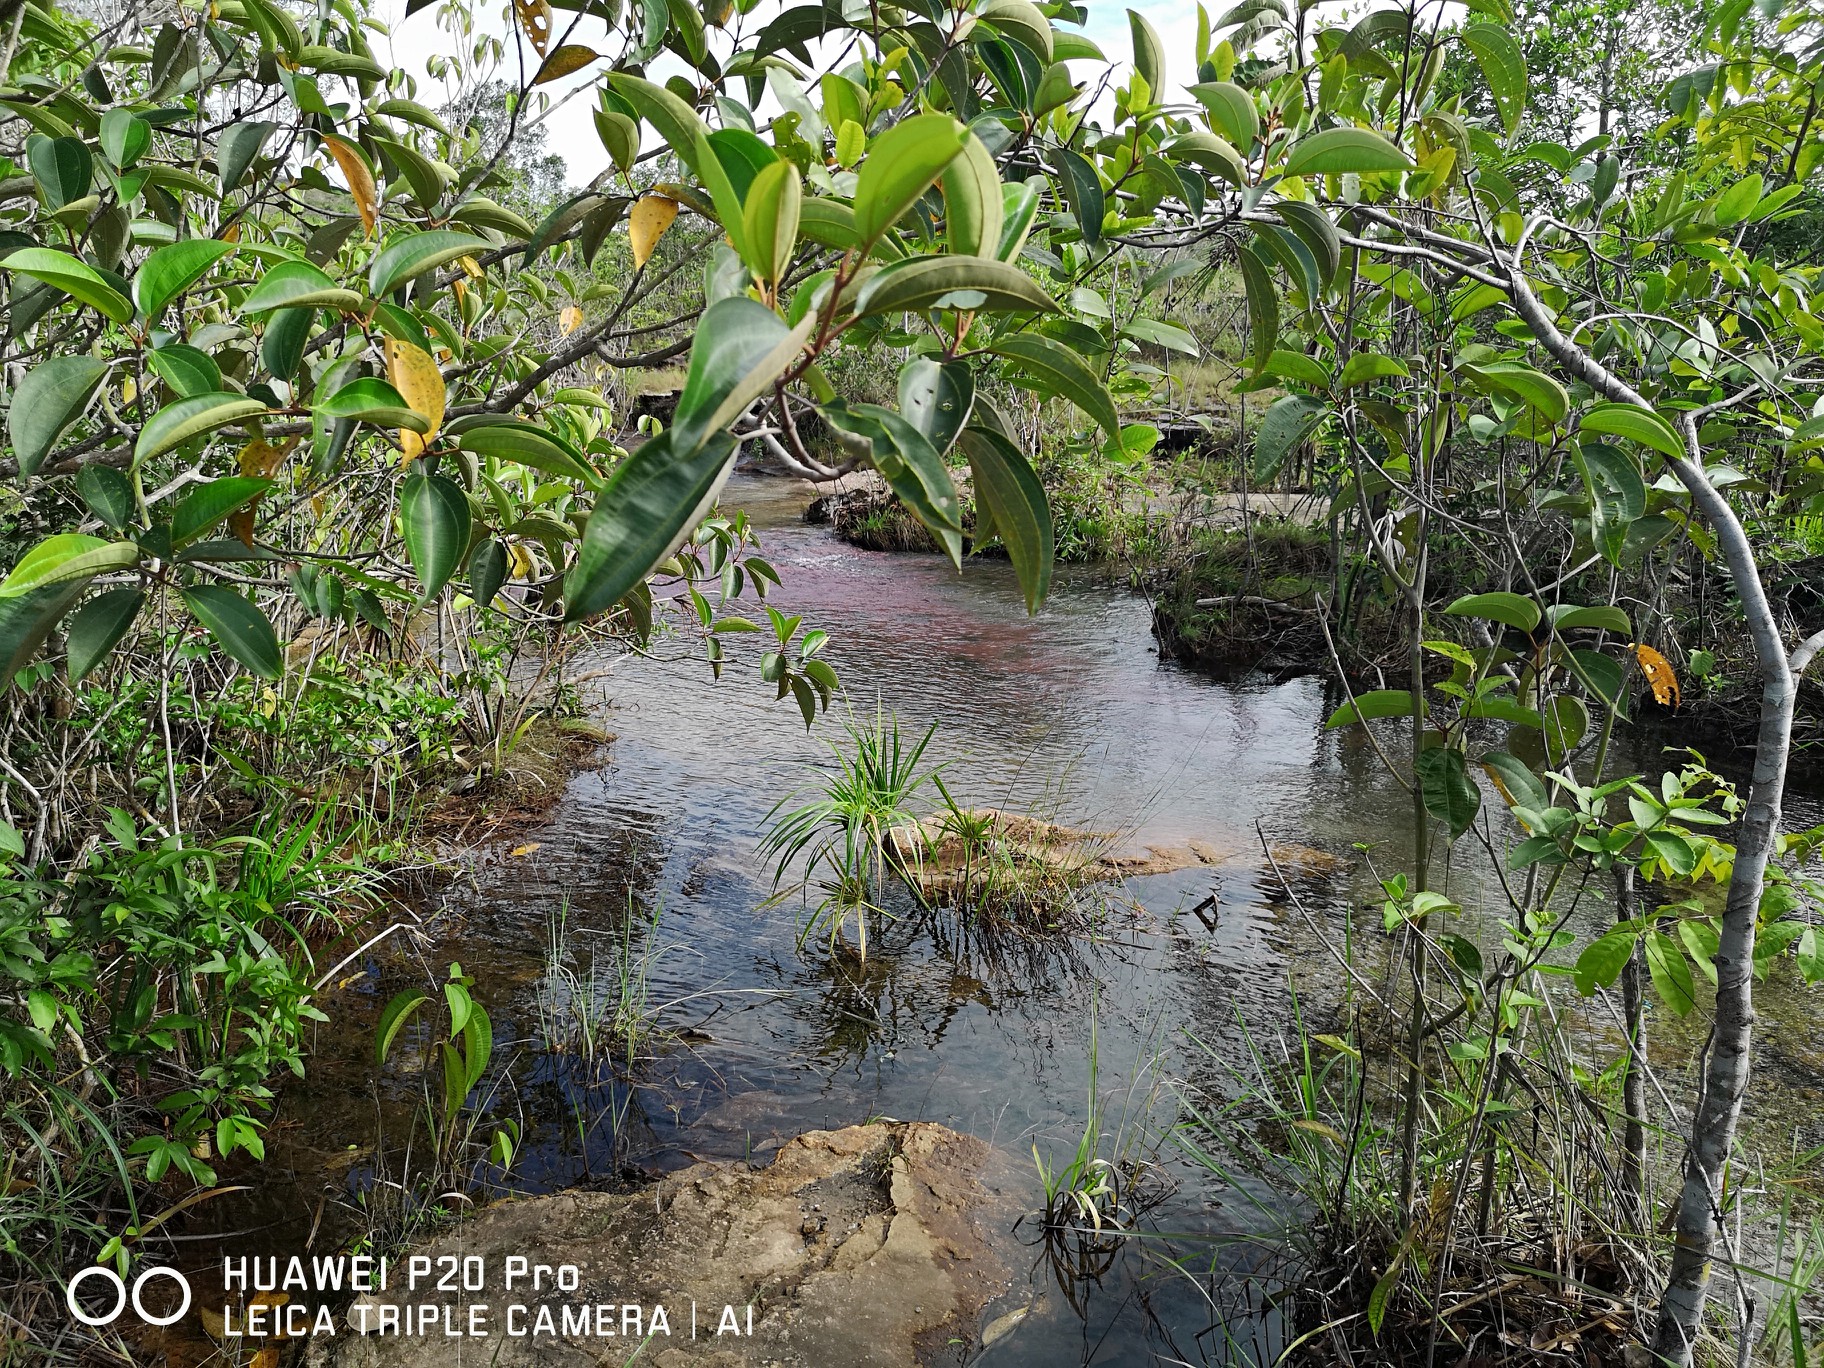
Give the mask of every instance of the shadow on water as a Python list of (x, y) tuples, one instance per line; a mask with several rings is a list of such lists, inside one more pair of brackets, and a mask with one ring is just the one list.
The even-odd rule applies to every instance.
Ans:
[[(1225, 1088), (1216, 1057), (1244, 1058), (1237, 1016), (1267, 1033), (1290, 1019), (1289, 966), (1334, 979), (1260, 860), (1256, 829), (1299, 848), (1309, 907), (1335, 912), (1353, 895), (1349, 877), (1322, 854), (1399, 841), (1407, 799), (1357, 740), (1321, 729), (1329, 707), (1319, 680), (1217, 685), (1156, 658), (1144, 601), (1083, 571), (1062, 571), (1048, 606), (1029, 619), (1004, 563), (973, 563), (960, 578), (939, 557), (858, 552), (799, 522), (804, 486), (737, 480), (724, 503), (748, 508), (784, 581), (775, 601), (832, 634), (828, 653), (859, 713), (885, 708), (919, 731), (934, 720), (947, 783), (962, 802), (1034, 808), (1047, 817), (1167, 846), (1195, 841), (1215, 863), (1131, 880), (1085, 935), (1044, 942), (985, 942), (942, 920), (902, 916), (871, 937), (867, 959), (798, 942), (798, 907), (766, 905), (771, 875), (756, 852), (770, 808), (827, 758), (836, 718), (811, 733), (735, 659), (719, 684), (689, 656), (604, 659), (600, 721), (618, 735), (601, 769), (574, 777), (549, 824), (441, 891), (428, 930), (411, 948), (353, 970), (316, 1041), (309, 1076), (287, 1090), (255, 1192), (199, 1209), (183, 1251), (199, 1258), (331, 1248), (358, 1228), (357, 1200), (379, 1170), (372, 1147), (410, 1135), (415, 1094), (409, 1068), (371, 1068), (379, 1008), (399, 987), (432, 985), (457, 958), (493, 1017), (498, 1061), (490, 1110), (522, 1122), (522, 1152), (503, 1186), (520, 1193), (623, 1184), (700, 1160), (763, 1159), (793, 1134), (885, 1116), (936, 1121), (985, 1138), (1004, 1154), (1017, 1209), (1040, 1204), (1032, 1153), (1068, 1155), (1084, 1131), (1094, 1070), (1106, 1120), (1169, 1124), (1171, 1080)], [(1033, 1312), (985, 1357), (993, 1364), (1270, 1361), (1278, 1326), (1263, 1304), (1220, 1306), (1217, 1272), (1251, 1269), (1260, 1247), (1209, 1241), (1257, 1229), (1256, 1195), (1223, 1191), (1167, 1149), (1148, 1146), (1157, 1187), (1146, 1238), (1064, 1260), (1083, 1276), (1060, 1276), (1030, 1227), (1010, 1236), (1031, 1270), (990, 1316), (1032, 1303)], [(576, 972), (633, 936), (647, 1003), (671, 1005), (631, 1073), (601, 1055), (543, 1050), (538, 1006), (552, 919), (562, 915)]]

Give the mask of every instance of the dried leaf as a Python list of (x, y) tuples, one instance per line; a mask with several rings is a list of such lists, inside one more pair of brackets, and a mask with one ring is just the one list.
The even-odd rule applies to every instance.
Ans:
[(213, 1339), (219, 1341), (223, 1339), (225, 1330), (225, 1316), (198, 1303), (196, 1310), (196, 1314), (206, 1333)]
[(1681, 702), (1680, 687), (1673, 667), (1667, 658), (1652, 646), (1637, 642), (1633, 647), (1637, 660), (1658, 704), (1677, 708)]
[(241, 475), (256, 478), (273, 478), (289, 453), (297, 444), (298, 439), (294, 437), (281, 444), (276, 445), (257, 437), (239, 450), (236, 461)]
[(367, 236), (374, 236), (378, 217), (378, 195), (372, 172), (365, 159), (353, 145), (333, 135), (326, 135), (324, 139), (326, 146), (342, 172), (353, 197)]
[(587, 46), (576, 44), (566, 44), (559, 47), (546, 58), (534, 78), (533, 85), (540, 85), (556, 80), (580, 70), (598, 59), (602, 55)]
[(399, 433), (400, 446), (407, 459), (421, 455), (439, 429), (445, 410), (445, 382), (434, 358), (413, 343), (388, 336), (385, 340), (385, 353), (389, 380), (412, 409), (424, 415), (431, 423), (423, 436), (403, 429)]
[(568, 305), (561, 311), (559, 321), (561, 333), (566, 336), (573, 332), (582, 324), (584, 316), (581, 308), (575, 305)]
[(521, 857), (531, 854), (541, 848), (542, 842), (531, 842), (513, 848), (509, 853), (511, 857)]
[(230, 532), (251, 550), (254, 546), (254, 533), (256, 522), (254, 511), (251, 504), (230, 515), (227, 523)]
[(251, 1362), (250, 1368), (278, 1368), (279, 1358), (279, 1350), (277, 1346), (270, 1345), (263, 1348), (256, 1354)]
[(515, 9), (522, 28), (540, 56), (544, 56), (552, 33), (553, 19), (551, 7), (547, 0), (515, 0)]
[(646, 195), (634, 205), (629, 216), (629, 235), (636, 268), (642, 268), (650, 258), (657, 243), (674, 220), (679, 208), (677, 201), (661, 195)]

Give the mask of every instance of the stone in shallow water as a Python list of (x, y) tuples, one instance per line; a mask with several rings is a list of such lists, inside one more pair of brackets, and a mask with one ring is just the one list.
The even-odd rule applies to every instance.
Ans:
[[(980, 1179), (988, 1146), (932, 1123), (881, 1123), (797, 1136), (763, 1169), (736, 1163), (702, 1163), (631, 1194), (571, 1193), (496, 1203), (411, 1253), (430, 1258), (433, 1275), (415, 1293), (403, 1290), (407, 1255), (394, 1259), (390, 1291), (363, 1298), (350, 1309), (348, 1331), (313, 1343), (313, 1361), (336, 1368), (427, 1368), (431, 1365), (619, 1365), (631, 1358), (640, 1336), (623, 1334), (622, 1308), (636, 1308), (646, 1329), (661, 1305), (671, 1334), (654, 1336), (634, 1361), (659, 1367), (906, 1368), (935, 1359), (958, 1362), (959, 1349), (975, 1340), (982, 1307), (1007, 1288), (1007, 1270), (989, 1244), (1005, 1213), (988, 1214), (989, 1194)], [(529, 1271), (506, 1288), (510, 1256), (535, 1264), (576, 1266), (575, 1288), (531, 1291)], [(445, 1256), (483, 1260), (484, 1291), (439, 1293), (434, 1286)], [(434, 1305), (429, 1336), (372, 1333), (389, 1303), (407, 1316)], [(482, 1302), (489, 1338), (448, 1338), (442, 1325), (462, 1325)], [(742, 1334), (715, 1334), (727, 1309)], [(510, 1316), (520, 1330), (549, 1332), (508, 1335)]]

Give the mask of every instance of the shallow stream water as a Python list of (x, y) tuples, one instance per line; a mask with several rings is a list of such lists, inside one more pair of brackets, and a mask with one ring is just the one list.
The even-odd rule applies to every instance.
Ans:
[[(309, 1079), (288, 1089), (256, 1191), (198, 1210), (185, 1253), (291, 1251), (354, 1227), (350, 1209), (376, 1180), (376, 1132), (395, 1147), (410, 1128), (410, 1070), (370, 1081), (375, 1018), (393, 991), (436, 981), (457, 958), (493, 1017), (498, 1068), (491, 1110), (524, 1120), (523, 1149), (507, 1185), (525, 1192), (625, 1182), (702, 1159), (761, 1159), (790, 1135), (883, 1117), (934, 1120), (990, 1141), (1013, 1209), (1038, 1205), (1034, 1151), (1062, 1161), (1085, 1133), (1093, 1078), (1103, 1112), (1101, 1152), (1151, 1160), (1149, 1236), (1118, 1251), (1091, 1278), (1058, 1278), (1029, 1221), (1009, 1242), (1022, 1261), (1016, 1288), (988, 1317), (1033, 1302), (1033, 1313), (983, 1358), (989, 1364), (1219, 1363), (1271, 1357), (1279, 1330), (1270, 1312), (1211, 1304), (1201, 1269), (1253, 1266), (1261, 1246), (1213, 1240), (1270, 1228), (1272, 1194), (1226, 1189), (1157, 1140), (1178, 1084), (1223, 1091), (1228, 1067), (1246, 1067), (1248, 1033), (1266, 1042), (1292, 1018), (1292, 971), (1319, 994), (1339, 977), (1259, 853), (1263, 836), (1300, 862), (1299, 902), (1321, 920), (1373, 887), (1353, 847), (1367, 842), (1397, 868), (1409, 801), (1359, 738), (1322, 729), (1329, 707), (1321, 680), (1218, 684), (1158, 659), (1145, 600), (1088, 570), (1062, 569), (1048, 605), (1029, 618), (1005, 562), (972, 562), (960, 578), (941, 557), (860, 552), (801, 520), (806, 486), (739, 478), (723, 500), (750, 513), (783, 580), (773, 602), (832, 634), (828, 652), (860, 722), (891, 712), (914, 737), (936, 722), (930, 753), (956, 797), (1118, 834), (1126, 846), (1199, 844), (1222, 862), (1132, 879), (1097, 902), (1090, 932), (1049, 941), (987, 941), (911, 916), (875, 929), (865, 961), (799, 940), (801, 907), (767, 904), (772, 873), (756, 850), (774, 804), (803, 786), (842, 732), (836, 711), (811, 730), (754, 675), (757, 636), (737, 638), (721, 682), (686, 648), (582, 662), (597, 720), (617, 736), (595, 767), (573, 778), (547, 824), (440, 894), (431, 924), (408, 955), (389, 951), (352, 968), (314, 1050)], [(572, 964), (606, 963), (631, 907), (666, 1039), (634, 1072), (539, 1048), (538, 999), (553, 922), (562, 917)], [(1799, 798), (1792, 823), (1824, 820), (1815, 802)]]

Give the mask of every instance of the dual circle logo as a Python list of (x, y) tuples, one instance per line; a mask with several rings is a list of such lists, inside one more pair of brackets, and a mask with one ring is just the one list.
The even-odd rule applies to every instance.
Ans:
[[(145, 1323), (155, 1326), (170, 1325), (182, 1318), (191, 1306), (192, 1290), (186, 1277), (177, 1269), (164, 1266), (148, 1267), (133, 1281), (130, 1292), (122, 1277), (109, 1267), (94, 1265), (79, 1272), (69, 1280), (66, 1292), (66, 1305), (76, 1320), (90, 1327), (108, 1326), (119, 1319), (129, 1304)], [(144, 1292), (148, 1284), (159, 1279), (168, 1280), (176, 1284), (181, 1296), (177, 1309), (166, 1315), (155, 1315), (145, 1307)], [(93, 1313), (78, 1302), (78, 1292), (83, 1283), (99, 1280), (113, 1288), (113, 1307), (104, 1313)]]

